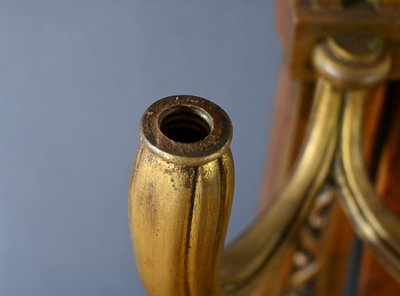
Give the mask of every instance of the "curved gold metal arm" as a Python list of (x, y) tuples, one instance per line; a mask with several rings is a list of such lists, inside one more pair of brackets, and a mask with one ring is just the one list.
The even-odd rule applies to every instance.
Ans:
[(295, 235), (306, 219), (315, 196), (324, 184), (328, 175), (333, 157), (336, 143), (340, 110), (342, 100), (340, 91), (333, 88), (326, 80), (321, 80), (318, 85), (315, 97), (315, 101), (307, 135), (302, 151), (288, 180), (276, 197), (270, 207), (266, 209), (254, 223), (235, 241), (228, 247), (223, 257), (221, 277), (224, 290), (229, 293), (235, 294), (242, 290), (249, 291), (257, 284), (259, 278), (278, 260), (282, 260), (286, 250)]
[(368, 177), (363, 156), (362, 133), (365, 106), (368, 100), (368, 92), (362, 90), (355, 92), (346, 99), (343, 117), (342, 130), (334, 168), (334, 176), (338, 186), (337, 187), (341, 194), (340, 200), (354, 226), (357, 233), (364, 242), (373, 250), (376, 255), (391, 272), (396, 277), (400, 280), (400, 217), (393, 213), (385, 203), (377, 195)]
[[(363, 112), (372, 85), (377, 83), (387, 74), (390, 64), (390, 59), (380, 40), (345, 38), (336, 38), (319, 45), (314, 51), (314, 64), (319, 75), (309, 126), (303, 147), (290, 176), (270, 206), (223, 252), (224, 241), (232, 201), (234, 180), (233, 160), (229, 146), (231, 141), (232, 127), (229, 118), (220, 107), (202, 98), (186, 96), (168, 97), (153, 104), (143, 116), (141, 130), (141, 143), (132, 176), (130, 192), (129, 214), (130, 224), (138, 268), (145, 286), (151, 295), (169, 296), (184, 295), (198, 296), (209, 295), (245, 295), (254, 290), (264, 275), (282, 262), (308, 216), (314, 200), (332, 174), (342, 195), (341, 201), (361, 238), (366, 242), (396, 277), (400, 276), (400, 219), (392, 213), (376, 195), (367, 177), (362, 155), (362, 126)], [(363, 47), (353, 42), (364, 42)]]

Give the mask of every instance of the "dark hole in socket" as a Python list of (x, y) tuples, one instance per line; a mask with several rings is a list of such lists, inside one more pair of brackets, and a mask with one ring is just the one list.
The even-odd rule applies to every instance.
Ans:
[(201, 110), (194, 109), (187, 107), (179, 107), (169, 111), (161, 121), (160, 124), (160, 129), (165, 136), (172, 140), (176, 142), (185, 143), (194, 143), (205, 139), (209, 135), (211, 128), (209, 122), (205, 118), (209, 118), (208, 114), (206, 114)]

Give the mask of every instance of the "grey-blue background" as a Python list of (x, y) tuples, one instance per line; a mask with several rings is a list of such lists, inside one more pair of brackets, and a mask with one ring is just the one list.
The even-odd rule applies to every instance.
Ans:
[(145, 108), (158, 98), (181, 93), (199, 95), (214, 100), (229, 113), (234, 123), (234, 141), (232, 145), (237, 169), (236, 195), (228, 238), (232, 237), (245, 227), (256, 210), (269, 124), (273, 101), (279, 57), (274, 22), (274, 1), (214, 0), (191, 1), (185, 0), (115, 0), (111, 1), (67, 0), (1, 0), (0, 8), (0, 295), (12, 296), (145, 295), (136, 273), (127, 224), (127, 192), (130, 168), (138, 141), (138, 123)]

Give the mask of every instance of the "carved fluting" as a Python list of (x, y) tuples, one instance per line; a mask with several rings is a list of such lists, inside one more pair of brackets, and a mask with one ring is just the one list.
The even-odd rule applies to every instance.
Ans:
[(307, 220), (304, 224), (299, 233), (299, 237), (297, 246), (293, 256), (293, 263), (288, 290), (286, 294), (288, 296), (293, 296), (314, 295), (315, 281), (321, 266), (320, 255), (321, 243), (322, 245), (324, 231), (328, 223), (334, 198), (332, 190), (326, 188), (316, 198)]

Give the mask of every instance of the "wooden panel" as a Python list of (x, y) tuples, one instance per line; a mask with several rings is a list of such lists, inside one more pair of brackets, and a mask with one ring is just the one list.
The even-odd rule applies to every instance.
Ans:
[(395, 5), (399, 6), (400, 4), (400, 0), (379, 0), (380, 7), (381, 6), (391, 6)]
[(329, 224), (326, 230), (324, 242), (322, 244), (321, 268), (316, 283), (316, 295), (325, 296), (332, 296), (343, 295), (346, 272), (348, 265), (348, 261), (354, 234), (351, 226), (339, 204), (336, 203), (331, 215)]

